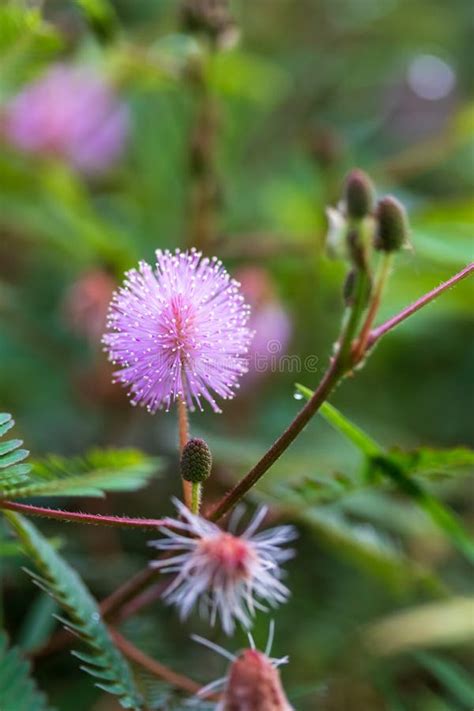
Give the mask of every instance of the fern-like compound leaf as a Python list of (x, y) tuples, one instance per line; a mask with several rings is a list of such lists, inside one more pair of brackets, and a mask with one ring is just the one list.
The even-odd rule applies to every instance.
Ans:
[(12, 512), (5, 512), (6, 517), (20, 539), (27, 554), (36, 565), (40, 575), (31, 573), (36, 584), (51, 595), (67, 615), (67, 620), (59, 618), (88, 648), (87, 652), (74, 653), (83, 663), (80, 668), (97, 678), (96, 685), (106, 691), (119, 697), (120, 702), (123, 707), (137, 710), (142, 709), (142, 698), (136, 687), (129, 665), (121, 653), (115, 646), (100, 614), (97, 604), (79, 576), (59, 554), (51, 546), (34, 525), (20, 515)]
[[(30, 452), (21, 448), (23, 442), (17, 438), (0, 443), (0, 498), (12, 499), (34, 496), (102, 496), (104, 491), (132, 491), (144, 486), (151, 477), (156, 474), (159, 468), (159, 460), (134, 449), (117, 450), (111, 449), (104, 450), (96, 449), (81, 457), (71, 457), (51, 456), (41, 460), (23, 463)], [(8, 431), (15, 423), (10, 414), (0, 414), (0, 437)]]
[(30, 665), (21, 655), (20, 651), (14, 647), (8, 647), (6, 634), (0, 629), (0, 711), (53, 711), (45, 696), (38, 688), (35, 681), (30, 675)]

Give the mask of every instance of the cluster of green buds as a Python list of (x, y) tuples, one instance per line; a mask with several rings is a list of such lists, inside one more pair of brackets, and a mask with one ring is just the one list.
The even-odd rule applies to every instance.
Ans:
[(351, 266), (344, 287), (344, 301), (349, 306), (354, 302), (357, 279), (361, 274), (364, 278), (364, 289), (363, 300), (368, 303), (373, 292), (373, 283), (372, 264), (374, 252), (380, 252), (387, 257), (408, 244), (408, 222), (404, 206), (394, 196), (385, 196), (377, 201), (374, 185), (368, 175), (363, 171), (356, 169), (348, 174), (345, 181), (343, 197), (337, 208), (328, 208), (327, 212), (329, 224), (327, 247), (330, 255), (343, 257), (349, 261)]

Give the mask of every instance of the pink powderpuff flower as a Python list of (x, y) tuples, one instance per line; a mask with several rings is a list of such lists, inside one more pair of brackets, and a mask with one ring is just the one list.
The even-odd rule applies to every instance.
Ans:
[(38, 79), (25, 87), (6, 107), (4, 122), (4, 134), (11, 144), (26, 152), (38, 154), (59, 156), (80, 171), (91, 174), (105, 170), (117, 159), (123, 149), (129, 126), (128, 109), (117, 100), (112, 91), (99, 76), (86, 69), (58, 63)]
[(246, 353), (253, 334), (246, 326), (249, 316), (249, 309), (239, 291), (239, 284), (231, 278), (217, 258), (203, 258), (201, 253), (193, 249), (186, 252), (156, 251), (157, 262), (154, 270), (147, 262), (140, 262), (138, 269), (128, 270), (124, 286), (115, 292), (110, 307), (108, 321), (109, 332), (102, 338), (111, 361), (121, 367), (116, 373), (116, 379), (130, 388), (131, 403), (145, 406), (150, 413), (164, 407), (168, 410), (174, 400), (183, 399), (192, 411), (195, 405), (202, 409), (201, 399), (207, 400), (215, 412), (221, 412), (212, 393), (226, 399), (232, 398), (240, 376), (247, 371)]
[(219, 702), (216, 707), (216, 711), (292, 711), (293, 707), (288, 702), (281, 681), (278, 668), (288, 662), (288, 657), (276, 658), (270, 656), (274, 630), (273, 620), (270, 626), (270, 633), (265, 652), (257, 650), (252, 637), (249, 633), (250, 648), (245, 649), (237, 654), (233, 654), (212, 642), (196, 635), (191, 636), (195, 641), (222, 655), (231, 662), (230, 666), (225, 676), (205, 686), (198, 692), (196, 700), (206, 698), (222, 689)]
[(169, 519), (169, 525), (159, 529), (168, 539), (151, 542), (151, 545), (172, 555), (164, 559), (155, 561), (150, 564), (165, 573), (176, 573), (176, 576), (164, 593), (164, 600), (178, 607), (182, 619), (186, 618), (197, 603), (200, 614), (209, 618), (213, 626), (218, 617), (226, 634), (232, 634), (237, 620), (245, 627), (250, 627), (255, 610), (267, 611), (264, 602), (273, 607), (286, 601), (290, 590), (281, 582), (282, 572), (279, 564), (293, 557), (293, 550), (281, 547), (296, 537), (294, 529), (286, 525), (255, 533), (267, 513), (266, 507), (260, 508), (244, 532), (239, 536), (222, 530), (215, 524), (197, 515), (192, 514), (181, 502), (175, 501), (181, 520)]

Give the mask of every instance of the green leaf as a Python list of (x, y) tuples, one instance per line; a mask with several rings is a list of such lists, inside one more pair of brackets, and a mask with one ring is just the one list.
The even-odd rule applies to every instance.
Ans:
[[(353, 443), (362, 452), (368, 457), (380, 454), (383, 450), (375, 441), (360, 428), (350, 421), (344, 416), (333, 406), (325, 401), (320, 407), (318, 413), (331, 425)], [(300, 384), (296, 384), (296, 388), (305, 398), (309, 400), (314, 392)]]
[(38, 586), (50, 594), (67, 614), (70, 621), (64, 623), (86, 644), (89, 649), (87, 654), (75, 652), (75, 656), (85, 662), (80, 668), (98, 679), (97, 686), (119, 697), (120, 703), (125, 708), (142, 709), (142, 699), (135, 686), (129, 665), (114, 644), (102, 619), (97, 604), (78, 575), (69, 565), (50, 545), (31, 522), (12, 512), (5, 512), (6, 517), (20, 539), (29, 557), (33, 560), (41, 575), (31, 574)]
[(397, 448), (389, 450), (390, 459), (394, 460), (404, 469), (417, 474), (429, 477), (438, 477), (455, 474), (467, 468), (474, 466), (474, 451), (464, 447), (457, 447), (445, 450), (426, 447), (421, 447), (411, 451), (403, 451)]
[(52, 26), (42, 20), (39, 10), (33, 9), (26, 10), (11, 5), (0, 7), (0, 54), (17, 49), (19, 42), (24, 44), (28, 41), (35, 40), (37, 49), (46, 48), (54, 48), (60, 44), (59, 37)]
[(372, 459), (373, 466), (393, 481), (399, 489), (417, 503), (445, 533), (457, 547), (474, 564), (474, 542), (455, 515), (436, 498), (429, 493), (414, 479), (409, 477), (399, 465), (387, 456), (380, 456)]
[(32, 462), (31, 484), (24, 486), (16, 492), (16, 496), (47, 495), (75, 495), (102, 496), (104, 491), (134, 491), (143, 487), (158, 470), (159, 462), (158, 458), (152, 458), (137, 450), (131, 449), (118, 450), (110, 449), (106, 450), (94, 449), (82, 457), (65, 458), (57, 455)]
[(57, 611), (57, 603), (48, 595), (40, 591), (39, 593), (24, 616), (18, 636), (18, 644), (24, 652), (30, 652), (39, 648), (46, 643), (55, 626), (55, 620), (54, 616)]
[(213, 87), (225, 95), (235, 96), (266, 107), (275, 104), (287, 89), (289, 81), (288, 75), (276, 64), (263, 59), (257, 55), (237, 50), (230, 52), (222, 52), (215, 55), (209, 71), (209, 80)]
[[(320, 407), (320, 412), (330, 424), (357, 447), (366, 458), (372, 472), (379, 472), (389, 479), (406, 495), (419, 505), (444, 532), (452, 542), (470, 561), (474, 563), (474, 542), (455, 515), (441, 502), (422, 487), (398, 461), (387, 452), (374, 440), (331, 405), (325, 403)], [(312, 391), (300, 385), (296, 385), (300, 393), (308, 399), (313, 395)]]
[(392, 542), (389, 538), (380, 534), (373, 526), (362, 524), (354, 524), (338, 513), (320, 508), (313, 508), (304, 510), (294, 511), (295, 515), (318, 533), (318, 537), (323, 539), (341, 555), (352, 563), (383, 579), (389, 584), (397, 588), (402, 588), (414, 583), (423, 583), (434, 591), (439, 589), (437, 581), (427, 570), (409, 560)]
[(51, 711), (52, 707), (48, 703), (45, 696), (38, 688), (35, 681), (29, 676), (30, 666), (28, 662), (22, 658), (20, 651), (16, 647), (8, 648), (6, 634), (0, 629), (0, 705), (1, 711)]
[[(64, 458), (56, 455), (27, 464), (19, 464), (28, 456), (29, 452), (21, 448), (22, 440), (10, 440), (0, 444), (0, 498), (17, 498), (35, 496), (86, 496), (102, 496), (104, 491), (133, 491), (142, 487), (158, 470), (159, 460), (132, 449), (116, 450), (112, 449), (104, 450), (96, 449), (91, 451), (83, 457)], [(1, 414), (0, 419), (0, 427), (6, 432), (14, 423), (10, 414)]]
[(419, 652), (414, 655), (418, 662), (434, 676), (451, 694), (461, 704), (467, 709), (474, 709), (474, 683), (466, 671), (457, 663), (452, 660), (445, 659), (440, 656), (425, 652)]

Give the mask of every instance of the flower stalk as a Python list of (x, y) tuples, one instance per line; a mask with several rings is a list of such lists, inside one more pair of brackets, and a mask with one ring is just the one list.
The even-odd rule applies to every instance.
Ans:
[(359, 362), (366, 349), (367, 343), (371, 329), (381, 303), (384, 290), (390, 274), (390, 270), (393, 262), (393, 253), (389, 252), (384, 252), (379, 263), (373, 292), (365, 320), (357, 340), (353, 348), (353, 359), (355, 363)]
[[(184, 398), (180, 397), (177, 404), (178, 416), (178, 427), (179, 449), (180, 456), (181, 455), (189, 439), (189, 420), (186, 402), (185, 402)], [(193, 492), (191, 483), (182, 478), (183, 494), (183, 499), (187, 507), (192, 511), (193, 503)]]
[(192, 482), (191, 485), (192, 493), (191, 506), (191, 510), (193, 514), (199, 514), (200, 509), (201, 497), (202, 485), (198, 482)]

